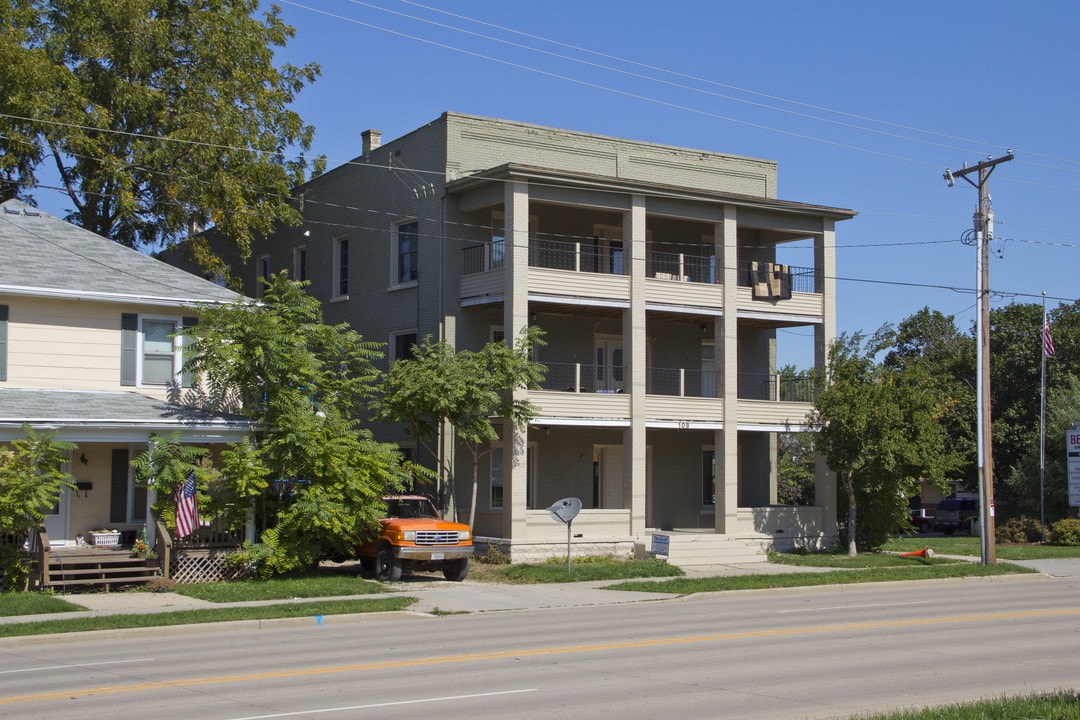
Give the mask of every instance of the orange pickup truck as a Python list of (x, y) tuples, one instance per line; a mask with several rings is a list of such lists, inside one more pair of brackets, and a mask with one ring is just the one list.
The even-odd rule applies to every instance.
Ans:
[(357, 548), (357, 554), (362, 568), (381, 581), (399, 580), (406, 570), (439, 569), (448, 580), (461, 581), (468, 575), (469, 561), (474, 552), (471, 529), (468, 525), (444, 520), (432, 502), (427, 497), (415, 495), (399, 495), (383, 498), (387, 506), (386, 517), (380, 520), (381, 530), (378, 538), (365, 543)]

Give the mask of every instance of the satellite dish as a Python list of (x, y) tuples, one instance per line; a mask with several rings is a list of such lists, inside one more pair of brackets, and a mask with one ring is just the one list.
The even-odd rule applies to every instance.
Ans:
[(568, 524), (577, 516), (582, 507), (582, 503), (580, 499), (572, 497), (558, 500), (547, 509), (550, 515), (554, 520)]

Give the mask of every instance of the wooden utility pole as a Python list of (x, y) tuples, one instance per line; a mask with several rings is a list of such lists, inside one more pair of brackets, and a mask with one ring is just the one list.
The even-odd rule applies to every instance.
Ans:
[[(1005, 156), (986, 160), (972, 167), (954, 171), (947, 169), (943, 177), (951, 188), (956, 177), (962, 178), (978, 190), (978, 205), (974, 218), (974, 229), (977, 248), (977, 289), (979, 308), (977, 323), (977, 354), (978, 374), (977, 387), (978, 441), (978, 459), (980, 494), (981, 562), (985, 565), (996, 564), (996, 554), (993, 487), (990, 396), (990, 312), (989, 259), (989, 244), (993, 236), (993, 217), (990, 205), (988, 181), (995, 166), (1014, 159), (1010, 150)], [(977, 172), (977, 182), (967, 176)]]

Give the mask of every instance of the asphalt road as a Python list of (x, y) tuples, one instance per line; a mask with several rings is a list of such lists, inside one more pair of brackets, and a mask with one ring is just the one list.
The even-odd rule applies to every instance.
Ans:
[(845, 718), (860, 713), (1054, 689), (1080, 689), (1080, 578), (1041, 575), (709, 594), (670, 600), (439, 616), (410, 613), (262, 622), (7, 639), (0, 641), (0, 717), (46, 719), (129, 718), (229, 720), (296, 717), (335, 720), (363, 718), (598, 718)]

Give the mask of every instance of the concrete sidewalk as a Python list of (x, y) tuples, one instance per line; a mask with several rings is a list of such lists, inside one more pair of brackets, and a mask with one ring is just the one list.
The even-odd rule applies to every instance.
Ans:
[[(438, 611), (451, 613), (553, 608), (670, 600), (678, 596), (666, 593), (615, 591), (602, 588), (622, 582), (610, 580), (557, 584), (515, 585), (474, 581), (450, 582), (436, 576), (416, 575), (387, 585), (392, 592), (417, 598), (417, 602), (408, 608), (408, 612), (427, 613)], [(0, 624), (19, 623), (120, 614), (138, 614), (212, 608), (306, 602), (329, 598), (302, 598), (222, 604), (188, 597), (175, 593), (129, 592), (106, 592), (102, 593), (75, 593), (57, 596), (87, 609), (82, 611), (28, 616), (0, 616)], [(791, 566), (769, 563), (697, 566), (684, 568), (688, 578), (804, 572), (826, 572), (829, 568)], [(1073, 559), (1022, 561), (1014, 563), (1031, 567), (1048, 576), (1060, 578), (1080, 578), (1080, 558)], [(365, 595), (356, 597), (371, 598), (380, 596)], [(653, 578), (659, 582), (668, 578)]]
[[(407, 611), (422, 613), (441, 612), (482, 612), (614, 604), (672, 599), (677, 596), (667, 593), (633, 592), (602, 589), (622, 581), (613, 580), (552, 584), (515, 585), (476, 581), (452, 582), (431, 575), (416, 575), (386, 586), (392, 592), (418, 599)], [(0, 624), (18, 623), (120, 614), (139, 614), (213, 608), (305, 602), (340, 598), (302, 598), (222, 604), (188, 597), (177, 593), (127, 592), (70, 593), (56, 596), (87, 609), (81, 611), (28, 616), (0, 616)], [(822, 571), (826, 568), (805, 568), (767, 563), (699, 566), (684, 569), (687, 577), (704, 577)], [(375, 599), (379, 595), (352, 596)]]

